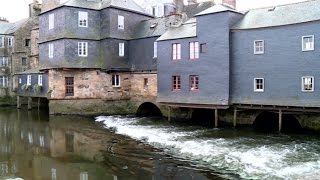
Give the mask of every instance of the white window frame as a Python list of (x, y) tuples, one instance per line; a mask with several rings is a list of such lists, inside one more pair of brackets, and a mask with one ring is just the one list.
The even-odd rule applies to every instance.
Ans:
[(31, 85), (31, 75), (27, 75), (27, 85)]
[[(309, 35), (307, 36), (302, 36), (302, 51), (313, 51), (314, 49), (314, 43), (315, 45), (314, 40), (314, 35)], [(305, 41), (305, 39), (309, 39), (307, 38), (311, 38), (312, 41), (310, 42)]]
[(0, 48), (4, 48), (5, 46), (4, 42), (5, 38), (4, 36), (0, 36)]
[(88, 55), (88, 42), (78, 42), (78, 56), (85, 57), (89, 56)]
[(157, 46), (158, 48), (157, 42), (154, 42), (154, 51), (153, 55), (154, 53), (153, 58), (157, 58)]
[(112, 87), (121, 87), (121, 78), (119, 74), (113, 74), (112, 77)]
[(80, 175), (80, 180), (88, 180), (88, 172), (81, 172)]
[(49, 50), (48, 54), (49, 58), (53, 58), (54, 56), (54, 44), (50, 43), (49, 45), (48, 43), (48, 50)]
[[(303, 76), (301, 79), (301, 88), (302, 92), (314, 92), (315, 83), (314, 78), (314, 76)], [(311, 89), (305, 89), (305, 83), (306, 79), (310, 79), (309, 78), (311, 79), (311, 87), (312, 85)]]
[(43, 85), (43, 75), (38, 75), (38, 85), (41, 86)]
[(0, 76), (0, 87), (6, 88), (6, 86), (7, 88), (9, 84), (8, 81), (8, 76)]
[(199, 42), (195, 41), (194, 42), (190, 42), (189, 45), (189, 49), (190, 49), (189, 53), (189, 57), (191, 60), (198, 59), (199, 59)]
[(8, 46), (11, 47), (13, 46), (13, 41), (14, 37), (8, 37), (7, 42), (8, 42)]
[(49, 30), (54, 29), (55, 25), (55, 21), (53, 20), (55, 20), (55, 16), (53, 12), (51, 15), (50, 13), (48, 19), (49, 17)]
[(124, 56), (124, 43), (119, 43), (119, 56), (122, 57)]
[[(265, 83), (264, 78), (254, 78), (254, 92), (264, 92), (265, 88)], [(257, 86), (257, 80), (262, 80), (262, 89), (258, 89)]]
[[(265, 49), (265, 45), (264, 40), (254, 40), (254, 54), (264, 54)], [(257, 43), (262, 43), (261, 46), (257, 45)]]
[(124, 16), (118, 15), (118, 29), (123, 30), (124, 28)]
[(78, 23), (79, 27), (88, 27), (88, 12), (80, 11), (78, 13)]
[(0, 57), (0, 67), (8, 67), (9, 66), (9, 62), (8, 57)]
[(172, 46), (172, 59), (175, 60), (180, 60), (181, 58), (181, 44), (179, 43), (173, 43)]
[(20, 77), (19, 79), (19, 84), (23, 83), (22, 82), (22, 79)]

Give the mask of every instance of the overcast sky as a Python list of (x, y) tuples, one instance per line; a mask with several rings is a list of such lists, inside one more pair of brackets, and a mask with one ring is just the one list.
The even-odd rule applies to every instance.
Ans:
[[(24, 18), (27, 18), (29, 15), (28, 10), (29, 12), (29, 7), (28, 5), (33, 1), (31, 0), (0, 0), (0, 17), (3, 17), (7, 18), (10, 22), (14, 22)], [(256, 8), (268, 6), (273, 6), (281, 4), (294, 3), (294, 2), (305, 1), (303, 0), (237, 0), (237, 9), (239, 10), (243, 10)], [(143, 0), (135, 0), (139, 3), (143, 2)], [(67, 0), (61, 0), (61, 2), (65, 1)], [(198, 0), (199, 2), (205, 0)]]

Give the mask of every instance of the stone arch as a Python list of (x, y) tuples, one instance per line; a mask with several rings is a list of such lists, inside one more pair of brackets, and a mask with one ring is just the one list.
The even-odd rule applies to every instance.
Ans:
[[(263, 111), (264, 112), (259, 113), (254, 120), (253, 124), (253, 128), (257, 130), (265, 131), (269, 131), (273, 132), (278, 131), (279, 125), (279, 116), (277, 112)], [(301, 124), (299, 120), (292, 114), (288, 113), (289, 114), (283, 114), (282, 119), (282, 131), (285, 132), (298, 132), (302, 130), (303, 129)]]
[(160, 116), (162, 116), (162, 113), (159, 107), (153, 103), (149, 102), (145, 102), (141, 104), (138, 108), (136, 112), (136, 115), (142, 117)]

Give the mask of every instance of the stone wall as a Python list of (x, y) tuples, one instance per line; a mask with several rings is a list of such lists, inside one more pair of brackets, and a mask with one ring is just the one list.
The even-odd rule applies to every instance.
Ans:
[(31, 34), (31, 44), (30, 61), (30, 67), (33, 68), (37, 68), (39, 65), (39, 44), (38, 46), (39, 40), (39, 27), (35, 27), (37, 28), (32, 29)]
[(157, 76), (156, 72), (152, 72), (154, 73), (135, 73), (131, 75), (131, 89), (130, 93), (131, 95), (131, 99), (134, 101), (149, 101), (154, 102), (156, 98), (157, 94)]

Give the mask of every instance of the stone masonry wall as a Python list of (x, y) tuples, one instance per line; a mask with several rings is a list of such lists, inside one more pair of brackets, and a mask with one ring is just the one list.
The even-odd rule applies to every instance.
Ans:
[(157, 94), (157, 74), (155, 73), (136, 73), (131, 75), (131, 99), (134, 101), (143, 101), (147, 102), (148, 101), (155, 102), (155, 101)]

